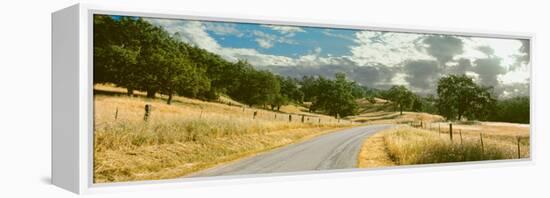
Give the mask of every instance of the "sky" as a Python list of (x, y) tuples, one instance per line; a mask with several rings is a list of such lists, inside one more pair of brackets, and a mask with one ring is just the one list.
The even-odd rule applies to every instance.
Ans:
[(496, 95), (502, 98), (529, 95), (530, 64), (529, 57), (529, 40), (487, 38), (450, 35), (443, 35), (327, 28), (241, 23), (197, 21), (173, 19), (144, 18), (149, 22), (161, 27), (184, 42), (200, 47), (217, 54), (229, 61), (246, 60), (258, 69), (268, 70), (280, 75), (300, 78), (305, 75), (313, 75), (331, 78), (338, 72), (345, 73), (348, 78), (370, 88), (386, 89), (394, 85), (403, 85), (417, 93), (426, 95), (435, 94), (438, 79), (449, 74), (465, 74), (472, 77), (478, 83), (484, 86), (492, 86)]

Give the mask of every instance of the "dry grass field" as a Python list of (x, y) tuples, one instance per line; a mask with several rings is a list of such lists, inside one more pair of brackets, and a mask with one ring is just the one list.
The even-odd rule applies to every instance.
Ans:
[(354, 121), (359, 122), (371, 124), (398, 124), (414, 122), (436, 122), (445, 120), (442, 116), (421, 112), (403, 112), (403, 115), (395, 111), (393, 102), (378, 98), (374, 98), (374, 102), (364, 99), (356, 100), (360, 107), (359, 111), (359, 115), (351, 116), (350, 119)]
[[(475, 124), (453, 124), (453, 140), (451, 140), (448, 130), (439, 132), (438, 128), (415, 128), (408, 126), (401, 126), (378, 133), (368, 138), (364, 143), (361, 149), (359, 156), (358, 166), (362, 168), (383, 167), (401, 165), (424, 164), (454, 162), (488, 160), (513, 159), (518, 159), (518, 137), (520, 138), (519, 147), (521, 158), (529, 158), (530, 152), (529, 127), (525, 125), (520, 125), (505, 123), (479, 123)], [(483, 139), (483, 145), (482, 147), (480, 133)]]
[[(300, 108), (295, 106), (288, 106), (281, 108), (282, 112), (276, 112), (253, 108), (244, 107), (240, 104), (227, 98), (223, 98), (218, 102), (207, 102), (181, 97), (175, 97), (172, 105), (166, 105), (164, 95), (154, 99), (143, 98), (144, 93), (136, 92), (134, 97), (124, 96), (126, 90), (106, 85), (98, 85), (94, 87), (97, 94), (94, 97), (94, 183), (100, 183), (177, 178), (196, 171), (296, 142), (341, 128), (354, 126), (350, 121), (339, 121), (327, 116), (313, 114), (302, 114)], [(153, 106), (148, 121), (144, 121), (144, 107), (147, 103)], [(289, 123), (289, 115), (293, 116)]]

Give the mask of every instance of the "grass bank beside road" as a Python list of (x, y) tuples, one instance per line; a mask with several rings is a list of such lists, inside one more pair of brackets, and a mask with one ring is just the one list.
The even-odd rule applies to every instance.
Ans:
[[(301, 115), (294, 113), (276, 112), (253, 108), (190, 99), (182, 97), (175, 97), (172, 105), (166, 105), (162, 99), (149, 99), (142, 97), (130, 97), (118, 95), (95, 95), (94, 100), (94, 183), (164, 179), (175, 178), (222, 163), (227, 162), (268, 150), (300, 141), (322, 134), (354, 125), (348, 121), (338, 121), (327, 116), (320, 115), (306, 114), (303, 123)], [(144, 104), (152, 105), (152, 109), (146, 122), (144, 120)], [(293, 116), (289, 123), (289, 115)]]
[(504, 131), (502, 133), (496, 132), (482, 134), (483, 138), (483, 146), (482, 146), (480, 134), (473, 132), (462, 132), (462, 139), (457, 132), (451, 142), (449, 134), (441, 134), (435, 131), (414, 128), (407, 126), (401, 126), (375, 134), (370, 137), (364, 142), (359, 155), (358, 167), (364, 168), (393, 166), (400, 165), (426, 164), (452, 162), (510, 159), (518, 159), (518, 146), (517, 137), (520, 137), (519, 148), (521, 158), (529, 158), (529, 132), (528, 128), (521, 129), (515, 133)]

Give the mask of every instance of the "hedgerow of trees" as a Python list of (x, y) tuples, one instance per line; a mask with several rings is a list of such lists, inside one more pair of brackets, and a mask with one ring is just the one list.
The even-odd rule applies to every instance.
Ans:
[(355, 99), (364, 97), (363, 88), (351, 81), (346, 80), (345, 75), (341, 74), (336, 75), (334, 80), (312, 77), (305, 77), (301, 80), (281, 77), (266, 71), (257, 70), (245, 60), (234, 62), (227, 61), (218, 55), (181, 41), (177, 33), (172, 35), (162, 29), (138, 17), (112, 16), (95, 15), (94, 20), (94, 83), (112, 83), (120, 87), (126, 87), (128, 95), (133, 95), (134, 91), (138, 90), (146, 92), (147, 97), (154, 98), (158, 94), (168, 95), (167, 104), (171, 104), (174, 95), (178, 95), (206, 100), (215, 100), (222, 94), (250, 106), (258, 106), (279, 110), (281, 106), (291, 103), (301, 104), (305, 101), (313, 102), (310, 110), (341, 117), (355, 114), (357, 107)]
[(530, 123), (530, 101), (529, 97), (523, 96), (518, 97), (510, 98), (507, 99), (496, 101), (496, 110), (489, 116), (488, 120), (493, 121), (511, 122), (516, 123)]

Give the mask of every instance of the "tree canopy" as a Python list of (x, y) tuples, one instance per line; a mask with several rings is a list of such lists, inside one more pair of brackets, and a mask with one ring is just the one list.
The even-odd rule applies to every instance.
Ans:
[(409, 108), (411, 104), (414, 100), (414, 94), (404, 86), (402, 85), (397, 85), (393, 86), (388, 90), (387, 95), (388, 99), (389, 99), (394, 102), (396, 109), (398, 106), (401, 115), (403, 114), (403, 110)]
[(489, 114), (494, 108), (494, 104), (495, 100), (490, 92), (491, 87), (482, 87), (476, 84), (473, 79), (465, 75), (450, 75), (440, 79), (437, 86), (438, 102), (437, 106), (438, 106), (440, 114), (450, 120), (456, 119), (461, 120), (464, 116), (470, 119), (486, 119)]
[(356, 114), (358, 106), (355, 100), (356, 98), (353, 93), (353, 87), (355, 83), (346, 79), (345, 74), (341, 73), (337, 73), (335, 76), (335, 80), (326, 79), (322, 77), (314, 78), (304, 78), (302, 88), (303, 92), (309, 94), (308, 98), (312, 103), (310, 109), (313, 111), (320, 110), (334, 117), (343, 117)]
[(497, 101), (495, 111), (489, 116), (488, 120), (493, 121), (505, 122), (522, 123), (530, 123), (530, 101), (529, 97), (522, 96), (524, 97), (515, 97)]

